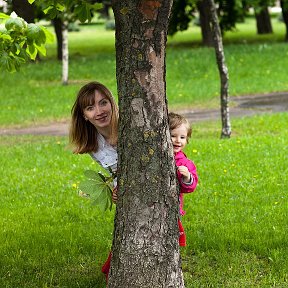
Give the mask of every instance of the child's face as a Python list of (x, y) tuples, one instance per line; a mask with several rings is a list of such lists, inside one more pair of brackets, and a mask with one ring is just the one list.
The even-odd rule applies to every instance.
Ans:
[(187, 129), (185, 124), (181, 124), (181, 125), (174, 129), (170, 131), (171, 136), (172, 140), (174, 154), (182, 150), (186, 146), (187, 142)]

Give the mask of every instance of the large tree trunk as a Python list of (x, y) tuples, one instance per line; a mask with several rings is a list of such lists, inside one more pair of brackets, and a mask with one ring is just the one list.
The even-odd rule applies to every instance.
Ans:
[(288, 1), (284, 1), (282, 0), (280, 1), (281, 5), (283, 18), (284, 24), (285, 22), (286, 30), (285, 41), (288, 41)]
[(200, 18), (200, 22), (202, 37), (202, 41), (203, 45), (210, 47), (214, 46), (214, 43), (212, 30), (210, 25), (209, 10), (209, 4), (207, 0), (201, 0), (197, 2), (197, 8), (199, 12)]
[(225, 60), (224, 51), (220, 27), (217, 14), (214, 0), (207, 0), (208, 4), (210, 8), (211, 21), (212, 23), (214, 38), (215, 49), (218, 68), (220, 76), (221, 82), (221, 115), (222, 125), (221, 138), (230, 138), (231, 133), (231, 129), (229, 109), (229, 91), (228, 93), (229, 82), (228, 69)]
[(62, 24), (63, 26), (62, 19), (60, 18), (55, 17), (52, 21), (54, 28), (57, 40), (57, 58), (58, 60), (62, 60), (63, 56), (62, 49), (63, 51), (63, 41)]
[(263, 7), (260, 11), (259, 13), (255, 13), (256, 20), (257, 26), (257, 34), (268, 34), (273, 33), (273, 31), (270, 17), (268, 9), (268, 7)]
[(178, 244), (179, 231), (177, 222), (179, 209), (174, 159), (167, 118), (166, 90), (165, 77), (165, 51), (168, 20), (173, 0), (114, 0), (112, 4), (116, 25), (116, 67), (120, 114), (118, 152), (118, 199), (116, 212), (111, 267), (109, 276), (108, 287), (127, 288), (133, 288), (184, 287), (183, 278), (180, 262), (179, 243)]

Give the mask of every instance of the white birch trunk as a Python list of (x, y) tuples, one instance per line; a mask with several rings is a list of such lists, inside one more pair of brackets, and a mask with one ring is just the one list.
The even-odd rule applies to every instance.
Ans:
[(221, 81), (221, 113), (222, 127), (221, 138), (230, 138), (231, 133), (231, 129), (229, 109), (229, 94), (228, 90), (229, 84), (229, 78), (227, 64), (226, 66), (224, 51), (220, 27), (217, 14), (214, 0), (206, 0), (210, 7), (210, 11), (211, 21), (214, 38), (215, 51), (216, 55), (217, 63)]
[(68, 81), (69, 63), (69, 59), (68, 40), (68, 21), (63, 21), (62, 30), (63, 37), (62, 54), (62, 84), (64, 85), (68, 85)]

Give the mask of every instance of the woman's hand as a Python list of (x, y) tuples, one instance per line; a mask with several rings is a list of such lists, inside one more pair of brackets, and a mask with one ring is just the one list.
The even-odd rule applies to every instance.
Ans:
[(112, 194), (112, 200), (114, 204), (116, 204), (118, 199), (117, 193), (118, 191), (118, 187), (117, 186), (113, 189)]

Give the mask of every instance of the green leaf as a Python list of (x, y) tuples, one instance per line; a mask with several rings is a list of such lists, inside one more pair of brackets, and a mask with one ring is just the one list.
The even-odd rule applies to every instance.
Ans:
[(50, 10), (54, 9), (54, 6), (49, 6), (42, 11), (46, 14), (48, 14)]
[(63, 12), (65, 10), (65, 6), (60, 4), (61, 3), (57, 3), (56, 5), (56, 9), (61, 12)]
[(98, 179), (98, 173), (96, 171), (92, 170), (86, 170), (85, 169), (84, 174), (88, 179)]
[(32, 60), (35, 60), (37, 55), (37, 50), (33, 44), (32, 45), (28, 45), (26, 49), (26, 53), (29, 55)]
[(29, 23), (27, 27), (27, 37), (32, 40), (36, 40), (39, 36), (39, 32), (41, 31), (41, 28), (37, 25), (33, 23)]
[(53, 43), (55, 39), (54, 36), (54, 34), (52, 33), (47, 29), (43, 26), (39, 26), (45, 34), (46, 39), (46, 43)]
[(36, 1), (34, 0), (28, 0), (29, 3), (32, 4)]
[(39, 52), (44, 56), (46, 56), (46, 47), (43, 45), (37, 46), (39, 45), (35, 44), (34, 45)]
[(91, 7), (95, 10), (99, 10), (103, 8), (103, 3), (94, 3), (96, 4), (92, 4)]
[(25, 28), (26, 28), (26, 26), (25, 21), (21, 18), (17, 17), (19, 18), (12, 18), (10, 17), (5, 23), (5, 28), (10, 31), (10, 30), (15, 31), (19, 31)]
[(107, 187), (101, 191), (101, 193), (97, 199), (92, 199), (94, 200), (92, 204), (98, 207), (103, 211), (106, 211), (108, 209), (112, 210), (112, 195), (111, 190)]
[(92, 204), (99, 207), (100, 209), (104, 211), (108, 209), (112, 210), (112, 188), (110, 184), (108, 183), (111, 183), (111, 177), (107, 177), (100, 172), (98, 172), (91, 170), (86, 170), (85, 169), (84, 174), (88, 179), (80, 183), (79, 188), (80, 190), (86, 194), (89, 194), (91, 201), (92, 199)]
[(10, 18), (10, 16), (4, 13), (0, 12), (0, 19), (6, 19)]
[(90, 195), (90, 198), (97, 199), (101, 194), (101, 192), (103, 187), (99, 186), (99, 185), (96, 181), (89, 179), (84, 181), (79, 184), (79, 189), (83, 192)]

